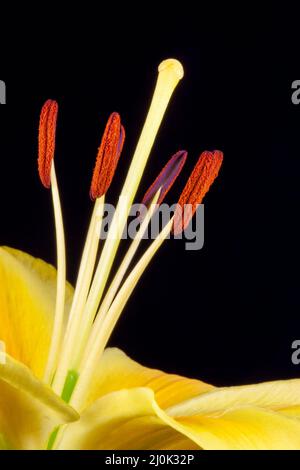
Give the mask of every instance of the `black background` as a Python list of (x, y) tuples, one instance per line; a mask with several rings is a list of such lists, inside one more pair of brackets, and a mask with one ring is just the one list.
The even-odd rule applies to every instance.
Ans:
[(146, 365), (198, 378), (220, 386), (299, 376), (300, 367), (291, 363), (291, 342), (300, 338), (299, 291), (299, 249), (300, 107), (291, 103), (291, 82), (300, 78), (298, 71), (297, 21), (292, 11), (284, 15), (233, 7), (224, 9), (194, 10), (187, 4), (172, 8), (170, 16), (162, 15), (160, 8), (150, 5), (121, 10), (115, 6), (109, 14), (93, 11), (88, 15), (72, 10), (66, 18), (48, 11), (47, 22), (38, 22), (35, 32), (20, 32), (17, 26), (5, 35), (0, 78), (7, 83), (7, 106), (0, 106), (1, 204), (1, 222), (0, 243), (16, 247), (55, 264), (54, 230), (50, 194), (39, 183), (36, 167), (38, 118), (41, 105), (49, 98), (58, 100), (60, 107), (57, 136), (56, 165), (62, 198), (68, 250), (68, 277), (74, 283), (91, 208), (88, 192), (96, 152), (107, 117), (113, 110), (120, 113), (127, 132), (125, 148), (107, 201), (115, 202), (140, 133), (155, 83), (157, 66), (164, 58), (175, 57), (184, 64), (185, 74), (174, 95), (152, 152), (142, 183), (141, 196), (168, 158), (179, 149), (189, 150), (189, 160), (180, 178), (168, 196), (169, 203), (175, 202), (201, 151), (216, 148), (224, 151), (224, 165), (218, 179), (205, 199), (205, 245), (201, 251), (185, 251), (183, 241), (167, 241), (141, 280), (127, 306), (110, 343), (122, 348), (133, 358)]

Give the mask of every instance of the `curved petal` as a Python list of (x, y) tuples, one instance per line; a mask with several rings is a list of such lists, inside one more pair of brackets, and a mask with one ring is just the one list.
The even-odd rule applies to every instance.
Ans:
[(110, 393), (100, 398), (83, 413), (79, 421), (67, 426), (57, 448), (64, 449), (88, 450), (93, 449), (109, 450), (170, 449), (186, 449), (190, 450), (200, 448), (193, 441), (176, 429), (182, 427), (173, 420), (168, 418), (155, 402), (153, 390), (145, 388), (132, 388)]
[(195, 380), (187, 379), (143, 367), (130, 359), (119, 350), (113, 348), (105, 351), (99, 367), (99, 374), (87, 400), (87, 404), (96, 399), (95, 403), (87, 408), (79, 421), (68, 426), (61, 442), (61, 448), (106, 449), (192, 449), (196, 448), (211, 449), (300, 449), (300, 380), (279, 381), (238, 387), (216, 388)]
[(176, 422), (182, 425), (191, 432), (202, 447), (207, 450), (300, 450), (300, 421), (295, 418), (289, 418), (279, 413), (254, 407), (236, 407), (217, 414), (213, 415), (196, 415), (187, 417), (177, 418)]
[(58, 447), (60, 449), (69, 449), (134, 450), (196, 449), (219, 450), (271, 450), (300, 449), (300, 420), (293, 418), (288, 418), (278, 413), (254, 407), (241, 407), (219, 413), (204, 415), (194, 415), (175, 419), (169, 416), (157, 405), (153, 391), (147, 388), (132, 388), (110, 393), (99, 399), (82, 414), (80, 420), (67, 426)]
[[(56, 271), (52, 266), (21, 251), (5, 247), (0, 247), (0, 338), (5, 344), (6, 350), (10, 355), (28, 366), (37, 377), (41, 378), (43, 373), (49, 349), (56, 295)], [(66, 311), (70, 308), (70, 304), (73, 293), (71, 286), (67, 285), (66, 296)]]
[(100, 362), (97, 374), (94, 378), (93, 383), (86, 401), (85, 408), (103, 395), (122, 389), (141, 387), (145, 387), (149, 388), (155, 392), (155, 398), (159, 406), (163, 408), (167, 408), (175, 404), (214, 389), (213, 386), (200, 381), (172, 374), (167, 374), (159, 370), (144, 367), (130, 358), (118, 348), (108, 348), (105, 351)]
[(165, 410), (167, 414), (194, 433), (204, 449), (300, 449), (300, 408), (300, 379), (289, 380), (263, 383), (244, 386), (220, 388), (177, 404)]
[(0, 364), (0, 448), (29, 449), (36, 449), (45, 448), (49, 435), (55, 426), (77, 420), (79, 417), (76, 411), (68, 405), (49, 388), (37, 379), (28, 368), (8, 355), (1, 354), (2, 361)]
[(211, 415), (220, 414), (227, 410), (231, 410), (237, 407), (257, 407), (269, 410), (277, 411), (290, 416), (300, 417), (300, 379), (285, 380), (268, 382), (241, 386), (217, 388), (200, 396), (192, 398), (168, 408), (166, 411), (169, 415), (174, 417), (199, 415), (200, 414)]

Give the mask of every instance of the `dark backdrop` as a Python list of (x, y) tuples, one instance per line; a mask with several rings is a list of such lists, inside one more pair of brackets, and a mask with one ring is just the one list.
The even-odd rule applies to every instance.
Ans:
[[(0, 78), (7, 81), (7, 106), (0, 106), (1, 204), (0, 243), (19, 248), (55, 264), (54, 230), (50, 194), (40, 186), (36, 170), (37, 130), (40, 107), (47, 98), (57, 99), (60, 106), (57, 140), (56, 164), (64, 211), (68, 253), (68, 278), (74, 282), (91, 208), (88, 192), (96, 152), (107, 117), (112, 110), (120, 113), (127, 132), (126, 146), (107, 201), (114, 201), (120, 188), (141, 129), (155, 83), (157, 66), (162, 59), (174, 56), (184, 63), (185, 75), (172, 100), (157, 139), (143, 179), (143, 193), (169, 156), (181, 148), (189, 150), (189, 160), (180, 179), (169, 194), (168, 201), (175, 202), (201, 150), (218, 148), (224, 152), (224, 165), (218, 179), (205, 200), (205, 245), (201, 251), (185, 251), (183, 241), (167, 241), (139, 283), (127, 306), (110, 343), (124, 349), (130, 356), (147, 365), (198, 378), (219, 385), (234, 384), (299, 376), (300, 367), (291, 363), (291, 342), (300, 337), (299, 294), (299, 247), (300, 107), (291, 103), (291, 82), (297, 79), (297, 26), (291, 17), (274, 21), (269, 13), (217, 9), (208, 13), (178, 8), (168, 20), (157, 15), (148, 19), (147, 11), (137, 10), (131, 15), (115, 10), (114, 16), (85, 17), (74, 24), (72, 13), (68, 22), (56, 15), (51, 20), (51, 29), (42, 22), (28, 42), (22, 33), (16, 38), (13, 31), (5, 37), (6, 61), (2, 61)], [(57, 37), (57, 27), (64, 35)]]

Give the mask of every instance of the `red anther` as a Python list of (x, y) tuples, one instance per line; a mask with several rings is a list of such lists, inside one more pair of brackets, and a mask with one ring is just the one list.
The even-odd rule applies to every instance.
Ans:
[(58, 106), (57, 102), (49, 99), (45, 103), (42, 108), (40, 116), (38, 146), (38, 169), (40, 178), (42, 183), (46, 188), (50, 188), (51, 182), (51, 165), (54, 157), (55, 147), (56, 123), (57, 122)]
[(125, 131), (121, 123), (120, 117), (118, 113), (112, 113), (110, 116), (106, 126), (98, 152), (90, 189), (90, 196), (93, 201), (106, 193), (112, 181), (124, 143), (125, 137)]
[[(223, 161), (223, 153), (217, 150), (212, 152), (206, 151), (201, 154), (197, 163), (188, 180), (179, 200), (175, 213), (172, 231), (176, 235), (180, 234), (188, 225), (199, 204), (200, 204), (217, 176)], [(185, 206), (189, 205), (190, 210), (188, 212), (188, 216), (184, 218)]]

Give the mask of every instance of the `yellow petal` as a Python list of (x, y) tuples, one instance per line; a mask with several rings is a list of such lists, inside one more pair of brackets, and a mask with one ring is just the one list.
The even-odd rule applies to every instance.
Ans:
[[(7, 353), (27, 365), (37, 377), (42, 378), (48, 352), (52, 327), (56, 293), (56, 270), (50, 265), (23, 252), (1, 246), (0, 251), (0, 338), (5, 344)], [(72, 289), (68, 284), (66, 295), (66, 312), (70, 307), (70, 303), (72, 296)]]
[(212, 449), (298, 449), (300, 445), (300, 421), (299, 417), (300, 403), (300, 380), (280, 381), (238, 387), (216, 388), (195, 380), (187, 379), (143, 367), (131, 360), (118, 349), (107, 349), (104, 354), (87, 403), (99, 399), (83, 413), (80, 421), (69, 426), (61, 444), (65, 448), (134, 449), (191, 449), (195, 448)]
[(225, 410), (232, 409), (235, 407), (252, 406), (280, 412), (284, 414), (296, 417), (300, 417), (300, 379), (285, 380), (268, 382), (243, 386), (216, 388), (209, 392), (177, 404), (167, 409), (168, 414), (174, 417), (183, 416), (192, 416), (196, 414), (210, 414), (221, 413)]
[(82, 414), (80, 420), (67, 426), (62, 439), (59, 444), (59, 449), (147, 450), (181, 449), (234, 450), (300, 449), (300, 421), (295, 418), (289, 418), (279, 413), (254, 407), (239, 407), (220, 412), (176, 418), (171, 417), (157, 405), (153, 391), (147, 388), (132, 388), (110, 393), (99, 399)]
[(55, 426), (77, 420), (79, 417), (76, 411), (60, 399), (52, 390), (37, 379), (28, 368), (6, 354), (0, 357), (5, 359), (4, 363), (0, 363), (0, 448), (29, 449), (34, 449), (45, 448), (50, 434)]
[(59, 449), (72, 449), (83, 450), (96, 449), (113, 450), (168, 449), (186, 449), (190, 450), (200, 448), (190, 438), (175, 428), (182, 428), (173, 420), (168, 418), (155, 402), (153, 390), (145, 388), (133, 388), (110, 393), (99, 399), (83, 413), (79, 421), (68, 425), (58, 446)]
[(214, 389), (214, 387), (203, 382), (171, 374), (167, 374), (159, 370), (144, 367), (132, 360), (124, 353), (120, 350), (116, 348), (107, 348), (104, 353), (101, 360), (86, 401), (85, 406), (88, 406), (100, 397), (111, 392), (126, 388), (145, 387), (152, 389), (155, 393), (155, 399), (160, 407), (165, 408), (172, 406), (172, 405), (203, 393)]
[(196, 441), (206, 450), (300, 450), (300, 421), (295, 418), (288, 418), (282, 414), (253, 407), (228, 409), (221, 414), (212, 414), (207, 416), (197, 415), (181, 418), (175, 420), (191, 432), (192, 432)]
[(168, 408), (165, 412), (194, 433), (197, 442), (205, 449), (300, 449), (300, 399), (300, 379), (289, 380), (263, 383), (245, 386), (220, 388), (191, 399)]

